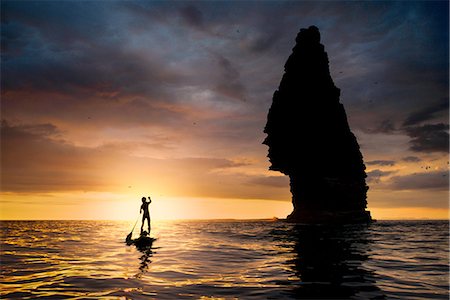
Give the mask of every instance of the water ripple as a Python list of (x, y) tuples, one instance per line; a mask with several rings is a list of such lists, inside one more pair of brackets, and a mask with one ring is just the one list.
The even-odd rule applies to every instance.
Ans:
[(133, 246), (126, 246), (123, 240), (132, 224), (128, 222), (84, 221), (2, 221), (0, 290), (2, 299), (177, 299), (222, 298), (227, 299), (312, 298), (381, 299), (448, 299), (448, 222), (379, 222), (366, 226), (348, 226), (336, 227), (295, 225), (282, 222), (256, 221), (178, 221), (154, 222), (152, 235), (158, 238), (150, 248), (140, 250)]

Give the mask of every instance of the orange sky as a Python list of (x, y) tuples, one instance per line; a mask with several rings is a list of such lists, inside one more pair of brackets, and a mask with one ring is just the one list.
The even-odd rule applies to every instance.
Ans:
[[(3, 179), (6, 184), (14, 187), (16, 191), (2, 192), (1, 219), (131, 219), (136, 218), (142, 196), (152, 196), (151, 213), (154, 219), (257, 218), (287, 217), (291, 210), (288, 177), (267, 170), (268, 164), (265, 157), (265, 146), (256, 144), (254, 148), (259, 150), (251, 156), (223, 159), (207, 158), (153, 158), (158, 155), (133, 154), (133, 149), (117, 149), (113, 147), (78, 147), (49, 139), (41, 140), (26, 137), (26, 142), (20, 139), (20, 134), (15, 134), (16, 152), (4, 151), (3, 158), (9, 158), (3, 166), (10, 171)], [(393, 166), (384, 166), (383, 171), (392, 173), (381, 178), (376, 178), (369, 182), (370, 188), (368, 195), (369, 208), (376, 219), (448, 219), (447, 199), (449, 191), (433, 188), (431, 181), (422, 189), (416, 189), (413, 182), (410, 189), (395, 186), (406, 183), (396, 181), (406, 175), (423, 172), (421, 164), (404, 162)], [(441, 160), (434, 161), (432, 167), (438, 171), (445, 162)], [(21, 169), (26, 169), (30, 176), (21, 178)], [(369, 174), (378, 168), (369, 166), (367, 170)], [(20, 159), (20, 157), (34, 157), (34, 161)], [(22, 179), (10, 183), (15, 178)]]

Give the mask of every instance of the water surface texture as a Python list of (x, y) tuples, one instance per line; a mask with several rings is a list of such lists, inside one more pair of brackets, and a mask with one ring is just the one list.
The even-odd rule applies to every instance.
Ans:
[(4, 299), (205, 299), (215, 298), (234, 299), (286, 299), (307, 298), (384, 299), (449, 299), (448, 221), (380, 221), (367, 226), (355, 225), (338, 227), (295, 225), (282, 222), (260, 221), (176, 221), (152, 222), (152, 236), (157, 238), (151, 248), (138, 250), (135, 246), (127, 246), (123, 241), (133, 225), (128, 222), (108, 221), (2, 221), (0, 297)]

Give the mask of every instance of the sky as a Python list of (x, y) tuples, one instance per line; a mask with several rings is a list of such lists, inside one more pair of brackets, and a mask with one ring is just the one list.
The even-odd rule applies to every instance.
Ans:
[(318, 27), (330, 62), (330, 71), (336, 86), (341, 89), (341, 102), (345, 107), (351, 129), (359, 142), (367, 169), (368, 207), (375, 219), (448, 219), (449, 79), (449, 5), (447, 1), (363, 1), (359, 2), (319, 1), (1, 1), (1, 183), (0, 219), (132, 219), (137, 218), (141, 196), (152, 196), (151, 215), (157, 219), (251, 218), (285, 218), (292, 210), (288, 176), (268, 170), (267, 147), (262, 144), (267, 113), (284, 71), (283, 67), (295, 44), (295, 38), (299, 30), (314, 25)]

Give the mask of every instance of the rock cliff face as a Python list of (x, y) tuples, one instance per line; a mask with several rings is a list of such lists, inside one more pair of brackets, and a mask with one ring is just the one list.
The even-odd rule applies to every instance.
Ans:
[(274, 92), (272, 105), (269, 111), (264, 132), (268, 135), (264, 142), (269, 148), (268, 156), (271, 163), (271, 170), (282, 172), (290, 177), (290, 186), (294, 211), (287, 217), (288, 221), (311, 223), (352, 223), (367, 222), (371, 220), (370, 213), (364, 209), (367, 207), (366, 195), (368, 188), (365, 181), (366, 175), (362, 156), (356, 139), (349, 127), (343, 105), (339, 102), (340, 90), (334, 84), (329, 72), (328, 57), (320, 40), (318, 27), (312, 26), (307, 29), (301, 29), (296, 38), (296, 44), (285, 65), (285, 71), (278, 89)]

